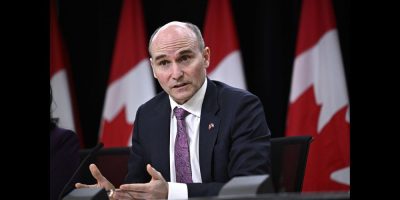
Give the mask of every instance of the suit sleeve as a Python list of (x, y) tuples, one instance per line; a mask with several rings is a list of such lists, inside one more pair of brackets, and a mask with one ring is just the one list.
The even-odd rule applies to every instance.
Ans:
[[(203, 183), (196, 183), (188, 184), (188, 191), (189, 197), (208, 196), (214, 196), (218, 195), (219, 191), (225, 183), (234, 177), (239, 176), (266, 174), (270, 173), (271, 169), (270, 158), (270, 138), (271, 134), (267, 125), (263, 108), (259, 98), (249, 93), (244, 93), (234, 106), (230, 107), (228, 115), (232, 115), (234, 116), (227, 126), (228, 134), (224, 135), (222, 140), (229, 143), (228, 152), (229, 159), (227, 159), (227, 179), (219, 182)], [(214, 155), (219, 153), (218, 151), (214, 151)], [(220, 160), (214, 162), (221, 162)]]
[(232, 128), (231, 142), (231, 147), (229, 155), (230, 159), (228, 167), (228, 173), (230, 178), (238, 176), (266, 174), (271, 172), (270, 153), (270, 140), (271, 134), (266, 122), (263, 107), (258, 97), (247, 93), (236, 110), (235, 119)]

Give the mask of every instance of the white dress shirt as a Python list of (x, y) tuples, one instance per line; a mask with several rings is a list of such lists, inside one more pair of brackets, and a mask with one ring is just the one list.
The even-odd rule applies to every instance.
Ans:
[(175, 151), (174, 153), (175, 140), (177, 133), (177, 121), (173, 111), (175, 107), (180, 107), (184, 109), (189, 112), (185, 119), (188, 136), (189, 140), (190, 158), (192, 177), (193, 183), (201, 183), (202, 181), (200, 169), (199, 158), (199, 130), (200, 124), (201, 110), (207, 86), (207, 77), (204, 82), (200, 89), (194, 94), (192, 98), (185, 103), (181, 105), (178, 104), (169, 96), (171, 107), (170, 134), (170, 178), (168, 195), (168, 199), (188, 199), (188, 192), (187, 185), (183, 183), (176, 183), (175, 158), (174, 159)]

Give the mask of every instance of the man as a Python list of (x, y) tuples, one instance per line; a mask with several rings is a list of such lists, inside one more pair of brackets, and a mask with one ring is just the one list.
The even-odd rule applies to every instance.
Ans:
[[(131, 154), (128, 166), (128, 173), (125, 184), (111, 194), (112, 198), (119, 199), (179, 199), (200, 196), (216, 196), (223, 185), (235, 176), (262, 174), (270, 173), (270, 132), (267, 125), (262, 105), (258, 98), (249, 92), (231, 87), (221, 82), (209, 80), (206, 76), (206, 69), (209, 65), (210, 59), (210, 49), (205, 46), (199, 28), (191, 23), (171, 22), (156, 30), (151, 37), (149, 44), (150, 59), (154, 77), (158, 80), (164, 91), (141, 106), (136, 113), (132, 143)], [(99, 184), (89, 186), (78, 183), (75, 187), (103, 187), (109, 190), (115, 188), (100, 172), (93, 163), (89, 168)], [(186, 116), (179, 116), (184, 112)]]

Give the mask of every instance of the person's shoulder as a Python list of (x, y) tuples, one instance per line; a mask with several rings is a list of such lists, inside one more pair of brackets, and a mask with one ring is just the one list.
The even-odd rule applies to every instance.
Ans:
[(141, 105), (141, 109), (152, 108), (154, 108), (160, 106), (160, 104), (165, 103), (169, 103), (169, 101), (167, 93), (164, 91), (162, 91), (152, 98), (146, 102)]
[(55, 126), (51, 132), (53, 132), (50, 134), (54, 135), (67, 136), (76, 135), (75, 132), (69, 129), (62, 128), (58, 126)]
[(67, 143), (72, 144), (70, 143), (75, 143), (79, 144), (79, 139), (76, 133), (73, 131), (69, 129), (62, 128), (58, 126), (57, 126), (51, 131), (50, 136), (50, 138), (51, 144), (57, 146)]
[(245, 97), (247, 96), (259, 98), (257, 96), (247, 90), (239, 88), (237, 88), (222, 82), (214, 80), (210, 81), (215, 85), (217, 89), (220, 96), (239, 97)]

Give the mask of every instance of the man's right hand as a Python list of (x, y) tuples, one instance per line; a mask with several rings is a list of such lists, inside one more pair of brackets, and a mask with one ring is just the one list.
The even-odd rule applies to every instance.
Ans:
[(114, 190), (115, 189), (114, 185), (110, 182), (102, 175), (100, 171), (95, 164), (90, 164), (89, 168), (93, 177), (97, 180), (97, 184), (89, 185), (80, 183), (76, 183), (75, 186), (77, 188), (103, 188), (108, 191), (110, 190)]

